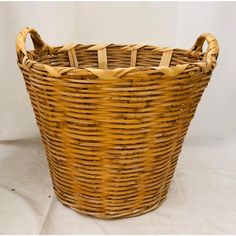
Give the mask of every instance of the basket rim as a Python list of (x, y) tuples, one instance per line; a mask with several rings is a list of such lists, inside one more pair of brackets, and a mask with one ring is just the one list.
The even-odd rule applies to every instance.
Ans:
[[(43, 41), (35, 29), (27, 27), (18, 34), (16, 42), (17, 59), (18, 65), (22, 64), (26, 69), (32, 71), (33, 68), (35, 74), (38, 69), (41, 73), (46, 72), (48, 76), (55, 77), (67, 76), (74, 75), (89, 75), (94, 74), (98, 76), (101, 75), (108, 74), (114, 77), (118, 74), (125, 75), (129, 74), (133, 72), (140, 73), (145, 73), (150, 72), (151, 69), (154, 73), (159, 72), (167, 76), (176, 76), (182, 73), (186, 70), (197, 71), (202, 71), (203, 73), (212, 72), (216, 64), (216, 60), (218, 55), (219, 49), (217, 41), (214, 36), (208, 33), (203, 34), (199, 36), (194, 45), (191, 49), (171, 48), (174, 50), (182, 50), (193, 55), (202, 51), (203, 42), (207, 41), (209, 46), (208, 45), (208, 50), (204, 53), (204, 57), (201, 61), (189, 63), (179, 64), (172, 66), (157, 66), (149, 67), (145, 66), (143, 67), (139, 66), (131, 67), (121, 67), (110, 69), (102, 69), (90, 67), (86, 68), (69, 67), (61, 66), (55, 66), (49, 65), (39, 62), (32, 60), (28, 57), (28, 53), (38, 50), (41, 51), (49, 50), (49, 52), (57, 49), (62, 51), (63, 48), (67, 48), (71, 45), (75, 46), (80, 45), (84, 46), (87, 45), (97, 45), (95, 44), (74, 44), (58, 46), (50, 46)], [(26, 37), (29, 32), (34, 44), (35, 50), (30, 50), (28, 52), (25, 48)], [(153, 45), (142, 45), (144, 46), (148, 46), (160, 49), (161, 50), (165, 50), (166, 47), (155, 46)], [(123, 44), (117, 44), (111, 43), (105, 45), (126, 46), (130, 46)]]
[(32, 68), (38, 70), (39, 68), (41, 72), (44, 67), (45, 71), (50, 75), (48, 76), (56, 77), (60, 77), (66, 75), (70, 76), (71, 75), (91, 75), (97, 72), (98, 73), (108, 73), (115, 74), (119, 71), (121, 71), (125, 74), (127, 75), (132, 72), (147, 73), (151, 70), (151, 71), (156, 72), (154, 73), (159, 72), (167, 76), (176, 76), (182, 73), (185, 69), (189, 69), (190, 65), (191, 67), (192, 65), (191, 70), (203, 71), (204, 73), (203, 68), (205, 67), (205, 63), (203, 62), (190, 63), (180, 64), (173, 66), (168, 66), (146, 67), (142, 67), (138, 66), (134, 67), (119, 67), (111, 69), (101, 69), (92, 67), (80, 68), (75, 67), (53, 66), (42, 63), (30, 59), (26, 59), (28, 60), (25, 60), (25, 64), (18, 61), (18, 64), (24, 64), (27, 68), (28, 70), (32, 71)]
[[(40, 71), (45, 70), (50, 76), (55, 77), (59, 77), (67, 75), (86, 75), (101, 74), (105, 73), (114, 75), (120, 72), (124, 75), (124, 74), (128, 75), (128, 74), (133, 72), (140, 73), (148, 73), (152, 70), (155, 74), (159, 72), (167, 76), (176, 76), (182, 73), (185, 69), (189, 69), (191, 67), (192, 72), (194, 70), (200, 71), (204, 68), (206, 63), (202, 61), (190, 63), (186, 63), (169, 66), (150, 66), (120, 67), (109, 69), (101, 69), (93, 67), (80, 68), (68, 66), (69, 67), (61, 66), (55, 66), (49, 65), (39, 62), (35, 60), (31, 60), (28, 56), (23, 60), (18, 60), (18, 64), (22, 64), (27, 67), (28, 70), (32, 71), (32, 68)], [(62, 45), (58, 46), (51, 46), (51, 48), (55, 49), (63, 47), (67, 45)], [(166, 47), (162, 47), (153, 45), (144, 45), (154, 47), (158, 48), (163, 49)], [(121, 46), (128, 46), (123, 44), (110, 44), (108, 45)], [(37, 49), (33, 50), (28, 50), (25, 52), (31, 53), (39, 50)], [(75, 44), (78, 45), (84, 46), (91, 45), (97, 45), (95, 44)], [(184, 51), (189, 52), (186, 49), (174, 48), (175, 49)]]

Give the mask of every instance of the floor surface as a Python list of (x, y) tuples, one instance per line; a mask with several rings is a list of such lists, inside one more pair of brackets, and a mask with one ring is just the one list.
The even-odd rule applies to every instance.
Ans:
[(40, 139), (1, 142), (0, 151), (0, 234), (236, 234), (236, 144), (218, 137), (208, 137), (204, 139), (187, 140), (184, 145), (172, 184), (167, 199), (159, 209), (141, 216), (118, 220), (102, 220), (76, 213), (57, 201), (53, 193), (46, 159)]

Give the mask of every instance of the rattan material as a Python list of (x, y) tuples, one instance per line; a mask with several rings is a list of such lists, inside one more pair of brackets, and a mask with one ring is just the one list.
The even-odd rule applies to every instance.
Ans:
[[(190, 50), (143, 45), (89, 45), (73, 44), (57, 47), (51, 47), (44, 42), (33, 28), (26, 28), (18, 34), (16, 45), (18, 64), (23, 74), (46, 151), (55, 193), (59, 200), (76, 211), (102, 218), (113, 218), (133, 216), (142, 214), (158, 207), (166, 197), (169, 186), (173, 175), (184, 138), (201, 96), (208, 83), (216, 63), (219, 48), (216, 39), (210, 34), (202, 34)], [(26, 51), (25, 46), (26, 37), (29, 32), (34, 44), (35, 50)], [(208, 44), (207, 52), (202, 52), (202, 47), (206, 40)]]

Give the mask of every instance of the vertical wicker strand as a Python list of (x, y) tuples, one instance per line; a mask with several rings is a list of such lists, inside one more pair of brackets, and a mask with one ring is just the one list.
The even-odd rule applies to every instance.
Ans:
[(96, 44), (88, 48), (87, 49), (87, 50), (92, 51), (97, 51), (98, 68), (101, 69), (105, 70), (108, 69), (107, 54), (107, 46), (109, 45), (105, 44)]
[(99, 69), (106, 69), (108, 68), (107, 61), (107, 51), (105, 46), (104, 48), (97, 51), (98, 55), (98, 59)]
[[(101, 84), (99, 90), (100, 91), (102, 91), (102, 98), (97, 102), (99, 103), (98, 107), (100, 108), (99, 113), (100, 113), (98, 117), (100, 118), (100, 130), (102, 135), (102, 139), (103, 141), (99, 152), (98, 155), (100, 155), (101, 160), (102, 164), (102, 169), (101, 173), (102, 181), (102, 199), (103, 211), (100, 215), (105, 217), (106, 214), (110, 214), (109, 209), (110, 209), (108, 205), (109, 185), (108, 187), (109, 179), (109, 153), (111, 143), (109, 145), (110, 139), (109, 135), (110, 131), (108, 127), (107, 128), (107, 123), (109, 126), (109, 110), (107, 104), (109, 104), (108, 97), (109, 99), (109, 93), (105, 88), (104, 90), (104, 85)], [(97, 50), (98, 58), (98, 63), (99, 69), (107, 69), (107, 52), (106, 47), (102, 47), (104, 48)], [(110, 84), (106, 84), (107, 87)]]
[(68, 49), (68, 56), (71, 68), (72, 67), (78, 67), (78, 62), (75, 50), (74, 46), (73, 49), (72, 47), (69, 51)]
[[(128, 47), (129, 52), (130, 50), (131, 52), (130, 63), (130, 67), (136, 67), (137, 60), (138, 50), (143, 47), (145, 47), (145, 45), (141, 45), (138, 44), (131, 46)], [(127, 48), (126, 46), (125, 48)]]
[(164, 66), (168, 67), (171, 61), (172, 56), (173, 52), (173, 49), (169, 48), (166, 48), (163, 52), (159, 66)]
[(130, 67), (135, 67), (136, 66), (137, 54), (137, 49), (135, 49), (131, 51), (131, 56)]

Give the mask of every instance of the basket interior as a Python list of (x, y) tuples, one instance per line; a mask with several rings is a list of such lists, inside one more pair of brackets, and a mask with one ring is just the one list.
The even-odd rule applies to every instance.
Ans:
[[(62, 46), (53, 48), (53, 53), (47, 50), (43, 52), (35, 50), (29, 52), (28, 56), (32, 59), (38, 62), (55, 67), (58, 66), (66, 67), (89, 68), (99, 68), (98, 55), (98, 51), (88, 49), (95, 45), (82, 45), (80, 44), (73, 48), (77, 61), (77, 66), (75, 66), (71, 63), (67, 50), (61, 50)], [(112, 44), (106, 47), (107, 67), (108, 69), (121, 68), (126, 68), (130, 67), (131, 57), (131, 51), (124, 49), (129, 45), (118, 45)], [(135, 65), (137, 67), (158, 67), (160, 63), (163, 53), (163, 49), (158, 47), (152, 46), (143, 46), (137, 50), (137, 53)], [(198, 59), (189, 57), (188, 51), (181, 49), (174, 49), (172, 55), (169, 66), (176, 66), (177, 64), (194, 63), (199, 61), (202, 59), (203, 55), (197, 58)]]

